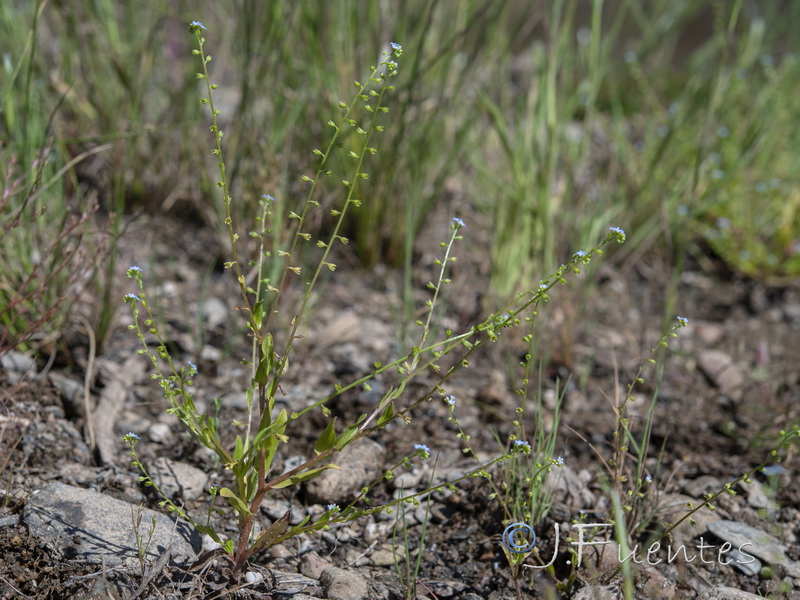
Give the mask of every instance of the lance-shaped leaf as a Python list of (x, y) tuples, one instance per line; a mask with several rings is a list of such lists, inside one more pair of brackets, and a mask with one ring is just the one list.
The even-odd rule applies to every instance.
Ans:
[(327, 470), (332, 469), (341, 470), (340, 466), (333, 464), (329, 464), (322, 467), (310, 470), (294, 475), (275, 485), (271, 486), (274, 489), (281, 489), (310, 480)]
[(336, 417), (330, 420), (327, 426), (318, 440), (314, 448), (316, 455), (318, 455), (332, 447), (336, 440), (336, 434), (334, 426), (335, 425)]
[(228, 488), (221, 488), (219, 491), (220, 496), (225, 497), (237, 512), (239, 514), (246, 517), (252, 516), (252, 514), (247, 506), (242, 499), (239, 498), (233, 491)]
[(269, 375), (273, 368), (274, 362), (274, 345), (272, 336), (268, 333), (264, 338), (261, 345), (262, 355), (257, 368), (254, 380), (257, 385), (266, 386), (269, 379)]
[(360, 424), (365, 420), (367, 416), (366, 414), (362, 414), (356, 422), (345, 429), (345, 431), (336, 439), (336, 447), (340, 452), (351, 441), (358, 431)]

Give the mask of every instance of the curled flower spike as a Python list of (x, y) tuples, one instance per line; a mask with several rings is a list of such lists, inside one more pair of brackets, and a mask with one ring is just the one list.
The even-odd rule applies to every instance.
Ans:
[(688, 319), (684, 317), (676, 317), (677, 322), (679, 327), (685, 327), (688, 323)]
[(626, 240), (626, 236), (625, 231), (618, 227), (610, 227), (609, 230), (615, 234), (615, 238), (617, 242), (622, 243)]
[(123, 437), (124, 441), (129, 442), (129, 443), (139, 441), (141, 438), (136, 434), (132, 432), (129, 432)]
[(192, 33), (196, 33), (200, 31), (204, 31), (207, 29), (203, 24), (202, 22), (198, 21), (192, 21), (189, 26), (189, 31)]
[(466, 226), (464, 222), (461, 218), (455, 217), (451, 220), (451, 228), (455, 230), (457, 230), (465, 227)]
[(133, 278), (139, 276), (143, 273), (143, 271), (140, 267), (136, 266), (132, 266), (127, 269), (126, 274), (129, 278)]
[(414, 444), (414, 448), (420, 455), (424, 459), (429, 458), (430, 454), (430, 450), (428, 446), (423, 444)]

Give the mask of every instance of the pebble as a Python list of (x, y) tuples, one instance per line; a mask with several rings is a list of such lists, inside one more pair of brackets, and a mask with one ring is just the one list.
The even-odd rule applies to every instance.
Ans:
[(759, 574), (762, 568), (762, 563), (756, 558), (750, 555), (746, 555), (733, 547), (727, 555), (726, 561), (732, 561), (730, 564), (746, 575), (751, 576), (755, 576)]
[(733, 588), (724, 586), (717, 586), (705, 592), (699, 596), (698, 600), (763, 600), (763, 597)]
[(150, 467), (149, 473), (153, 480), (167, 497), (174, 499), (179, 498), (186, 500), (197, 500), (205, 497), (208, 483), (208, 475), (203, 471), (191, 465), (182, 462), (174, 461), (162, 456), (156, 459)]
[(742, 395), (745, 379), (740, 368), (736, 365), (731, 357), (727, 354), (721, 351), (715, 350), (704, 350), (698, 356), (698, 364), (701, 370), (720, 390), (724, 394), (734, 400), (740, 399)]
[(164, 423), (153, 423), (148, 430), (148, 436), (150, 440), (156, 443), (160, 443), (165, 444), (172, 439), (171, 430), (170, 426)]
[(800, 563), (792, 560), (785, 554), (786, 546), (767, 532), (736, 521), (722, 520), (708, 524), (709, 531), (721, 539), (728, 542), (735, 548), (739, 549), (746, 554), (757, 557), (770, 564), (783, 566), (791, 577), (800, 577)]
[(352, 571), (329, 566), (322, 574), (320, 580), (324, 590), (329, 600), (367, 600), (369, 591), (367, 582), (364, 578)]
[(226, 323), (229, 318), (227, 306), (218, 298), (212, 296), (205, 299), (202, 305), (202, 314), (205, 320), (205, 325), (206, 329), (214, 329)]
[(372, 440), (363, 438), (346, 447), (343, 451), (334, 457), (333, 461), (341, 470), (331, 469), (324, 472), (309, 482), (307, 486), (307, 490), (311, 500), (322, 504), (335, 503), (341, 506), (348, 504), (361, 489), (376, 479), (379, 475), (383, 464), (385, 451), (383, 446)]

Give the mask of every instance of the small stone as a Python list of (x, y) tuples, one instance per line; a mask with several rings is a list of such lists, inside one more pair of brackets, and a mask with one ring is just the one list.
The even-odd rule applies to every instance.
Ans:
[(783, 566), (788, 574), (794, 577), (800, 577), (800, 563), (791, 560), (785, 553), (786, 549), (785, 545), (768, 533), (764, 531), (739, 522), (723, 520), (708, 524), (709, 531), (721, 539), (728, 542), (735, 548), (747, 555), (757, 557), (770, 564)]
[(384, 566), (391, 566), (405, 561), (405, 557), (404, 548), (400, 547), (392, 548), (392, 544), (384, 544), (369, 555), (370, 560), (373, 566), (381, 567)]
[(253, 571), (249, 571), (245, 573), (245, 579), (248, 584), (253, 584), (259, 581), (263, 580), (263, 575), (259, 573)]
[(202, 314), (205, 320), (205, 325), (206, 329), (214, 329), (226, 323), (229, 318), (227, 306), (219, 299), (215, 297), (208, 297), (202, 304)]
[(763, 600), (763, 597), (726, 586), (717, 586), (705, 592), (699, 596), (698, 600)]
[(701, 370), (720, 390), (724, 394), (734, 400), (740, 399), (742, 395), (745, 379), (740, 368), (736, 365), (731, 357), (727, 354), (721, 351), (713, 350), (707, 350), (700, 353), (698, 357), (698, 364)]
[(730, 560), (730, 565), (736, 568), (747, 576), (755, 576), (759, 574), (762, 568), (762, 563), (756, 558), (750, 555), (746, 555), (735, 548), (733, 548), (727, 554), (726, 562)]
[(321, 557), (316, 551), (312, 551), (302, 557), (300, 565), (300, 572), (304, 575), (313, 579), (319, 580), (323, 572), (328, 568), (332, 566), (330, 562)]
[(616, 588), (612, 586), (589, 585), (579, 590), (576, 594), (572, 596), (572, 600), (617, 600)]
[(320, 580), (329, 600), (366, 600), (368, 597), (368, 585), (365, 579), (354, 572), (336, 567), (329, 567), (322, 574)]
[(467, 587), (466, 584), (456, 581), (432, 580), (434, 581), (426, 581), (426, 586), (430, 592), (434, 593), (434, 597), (444, 599), (452, 598), (461, 592)]
[(375, 480), (380, 473), (383, 462), (385, 449), (375, 441), (365, 438), (348, 445), (340, 454), (334, 456), (333, 461), (342, 470), (332, 469), (326, 471), (308, 483), (307, 490), (312, 502), (317, 502), (324, 505), (335, 503), (343, 506), (349, 503), (359, 492), (361, 488)]
[(153, 423), (148, 430), (148, 436), (150, 440), (156, 443), (160, 443), (165, 444), (171, 440), (172, 438), (170, 426), (164, 423)]
[(652, 566), (646, 566), (636, 573), (637, 585), (637, 589), (641, 589), (644, 593), (644, 596), (650, 600), (673, 600), (676, 596), (676, 590), (672, 583), (662, 574)]
[(172, 499), (195, 500), (203, 498), (206, 494), (206, 489), (208, 482), (208, 475), (203, 471), (185, 463), (171, 460), (165, 457), (158, 457), (150, 468), (149, 473), (153, 480), (159, 487), (164, 495)]

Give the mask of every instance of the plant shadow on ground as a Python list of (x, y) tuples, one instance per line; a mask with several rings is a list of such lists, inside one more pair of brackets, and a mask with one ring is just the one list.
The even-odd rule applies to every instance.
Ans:
[[(663, 448), (657, 485), (662, 499), (699, 498), (761, 463), (776, 431), (798, 421), (800, 293), (797, 288), (766, 288), (743, 279), (719, 280), (688, 268), (682, 279), (681, 311), (692, 318), (668, 357), (653, 421), (652, 448)], [(540, 527), (541, 556), (553, 556), (553, 524), (565, 526), (585, 513), (606, 521), (612, 508), (604, 503), (600, 467), (592, 447), (606, 451), (615, 425), (608, 398), (613, 395), (615, 374), (629, 379), (660, 334), (665, 279), (655, 267), (635, 273), (603, 266), (591, 302), (580, 308), (587, 317), (571, 323), (568, 307), (581, 299), (555, 292), (543, 331), (553, 358), (542, 374), (544, 391), (554, 389), (556, 377), (569, 378), (556, 452), (567, 459), (550, 516)], [(67, 338), (68, 353), (37, 379), (30, 374), (16, 385), (8, 381), (19, 374), (9, 367), (2, 371), (3, 452), (9, 459), (1, 481), (8, 495), (0, 517), (22, 516), (24, 500), (53, 480), (88, 488), (155, 509), (159, 500), (138, 486), (121, 437), (127, 431), (143, 432), (140, 448), (144, 462), (161, 457), (195, 465), (221, 479), (225, 471), (186, 439), (174, 422), (163, 418), (163, 400), (143, 376), (116, 412), (112, 429), (96, 432), (99, 447), (106, 437), (117, 453), (106, 463), (84, 443), (81, 399), (66, 399), (62, 380), (71, 378), (88, 359), (87, 341), (78, 332)], [(230, 392), (247, 374), (236, 359), (247, 342), (242, 332), (228, 330), (215, 311), (230, 312), (227, 276), (214, 271), (215, 257), (197, 251), (213, 245), (214, 233), (163, 220), (150, 245), (143, 245), (137, 232), (152, 231), (152, 223), (131, 224), (120, 248), (126, 264), (153, 264), (163, 318), (176, 349), (199, 364), (196, 401), (213, 410), (215, 398), (221, 398), (221, 423), (242, 415), (242, 400)], [(381, 269), (368, 273), (353, 267), (356, 262), (341, 255), (337, 276), (326, 283), (314, 307), (316, 328), (307, 330), (297, 353), (304, 379), (284, 382), (285, 402), (293, 408), (334, 385), (363, 375), (374, 361), (388, 358), (398, 341), (394, 326), (402, 275)], [(417, 592), (425, 598), (514, 598), (514, 588), (500, 545), (502, 513), (484, 480), (476, 479), (452, 492), (434, 494)], [(23, 523), (0, 528), (0, 586), (4, 598), (123, 597), (217, 597), (220, 561), (197, 573), (150, 563), (143, 577), (66, 559), (56, 549), (39, 547)], [(392, 520), (370, 517), (340, 530), (294, 539), (261, 553), (254, 562), (259, 573), (313, 573), (322, 564), (346, 568), (367, 580), (371, 598), (403, 598), (393, 565), (391, 541)], [(509, 427), (515, 406), (510, 365), (521, 350), (511, 342), (500, 352), (484, 353), (456, 383), (460, 422), (477, 448), (488, 453), (497, 451), (491, 428)], [(783, 464), (784, 474), (770, 480), (760, 475), (754, 485), (768, 498), (765, 507), (751, 488), (742, 487), (736, 497), (719, 497), (717, 515), (791, 538), (800, 528), (800, 496), (788, 482), (797, 478), (797, 463), (791, 456)], [(415, 443), (427, 443), (438, 460), (437, 475), (448, 476), (472, 466), (461, 457), (444, 405), (429, 404), (416, 417), (412, 427), (390, 426), (377, 437), (382, 470)], [(772, 578), (745, 576), (727, 565), (695, 563), (661, 564), (643, 571), (638, 584), (667, 586), (675, 597), (695, 597), (714, 584), (728, 584), (750, 592), (781, 594), (782, 565), (774, 565)], [(484, 258), (479, 245), (464, 245), (447, 318), (460, 327), (481, 311), (479, 275)], [(587, 553), (576, 585), (614, 585), (615, 570)], [(292, 497), (276, 498), (261, 516), (265, 524), (288, 504), (298, 513), (322, 500), (306, 489)], [(134, 352), (135, 343), (120, 325), (106, 346), (104, 357), (121, 365)], [(374, 400), (367, 392), (354, 393), (331, 406), (333, 412), (352, 419)], [(295, 431), (283, 465), (305, 451), (318, 436), (310, 419), (306, 431)], [(556, 597), (571, 597), (552, 588), (552, 580), (541, 571), (522, 585), (524, 597), (541, 597), (549, 588)], [(646, 383), (631, 411), (632, 426), (644, 419), (653, 388)], [(237, 597), (271, 597), (264, 582), (239, 590)], [(554, 565), (560, 579), (569, 575), (563, 538)], [(101, 395), (110, 377), (99, 368), (94, 392)], [(713, 351), (730, 359), (725, 368), (709, 366)], [(418, 543), (421, 525), (411, 519), (411, 551)], [(185, 506), (196, 514), (204, 514), (205, 502), (189, 500)], [(380, 484), (374, 495), (387, 498), (396, 491), (388, 484)], [(220, 529), (232, 534), (236, 526), (220, 517)], [(197, 328), (176, 328), (178, 322), (198, 322)], [(424, 468), (417, 481), (431, 477)], [(297, 583), (294, 592), (310, 591)], [(425, 256), (425, 238), (418, 253)]]

